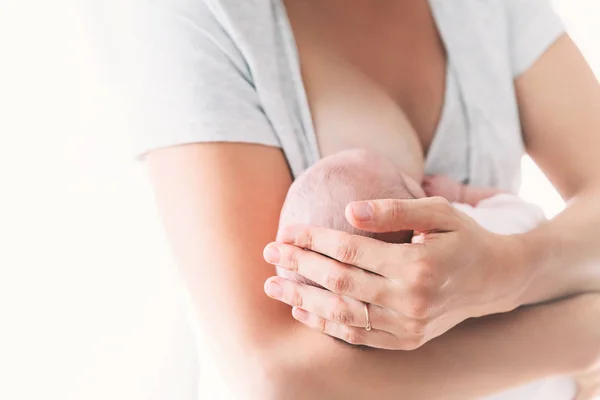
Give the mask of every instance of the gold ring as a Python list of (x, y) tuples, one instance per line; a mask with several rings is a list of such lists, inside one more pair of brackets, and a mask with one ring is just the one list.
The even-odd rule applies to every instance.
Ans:
[(364, 303), (366, 318), (367, 322), (365, 327), (366, 331), (370, 331), (372, 329), (371, 325), (370, 316), (369, 312), (368, 303)]

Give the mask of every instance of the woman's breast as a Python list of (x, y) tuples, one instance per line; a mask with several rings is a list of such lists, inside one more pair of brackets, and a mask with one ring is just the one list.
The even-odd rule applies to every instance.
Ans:
[(319, 66), (306, 72), (308, 68), (304, 68), (305, 76), (305, 84), (316, 136), (321, 156), (327, 156), (349, 148), (366, 148), (382, 154), (406, 168), (423, 171), (423, 152), (416, 132), (401, 108), (384, 89), (347, 63), (332, 56), (319, 57)]
[(332, 2), (296, 2), (288, 1), (286, 7), (293, 29), (300, 60), (303, 83), (321, 156), (326, 156), (348, 148), (359, 147), (376, 151), (393, 160), (411, 159), (403, 164), (415, 165), (422, 173), (424, 149), (428, 149), (439, 121), (444, 93), (445, 67), (445, 52), (426, 1), (387, 3), (385, 10), (367, 1), (352, 3), (352, 7), (339, 8)]

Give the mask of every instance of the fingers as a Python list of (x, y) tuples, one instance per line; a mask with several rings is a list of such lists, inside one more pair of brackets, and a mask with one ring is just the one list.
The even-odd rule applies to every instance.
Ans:
[[(265, 292), (271, 297), (294, 307), (298, 307), (324, 319), (340, 324), (364, 329), (367, 325), (366, 313), (363, 302), (335, 294), (323, 289), (288, 280), (280, 277), (272, 277), (265, 283)], [(376, 305), (369, 304), (369, 318), (372, 328), (385, 331), (393, 328), (391, 312)], [(278, 292), (272, 290), (272, 284), (278, 285), (282, 289)]]
[[(282, 269), (296, 273), (315, 282), (322, 287), (334, 293), (386, 308), (410, 320), (425, 321), (437, 318), (444, 310), (444, 298), (441, 294), (441, 290), (448, 283), (448, 276), (441, 271), (432, 260), (425, 257), (411, 263), (410, 260), (404, 260), (395, 268), (395, 272), (389, 277), (382, 276), (342, 263), (309, 250), (305, 250), (296, 246), (279, 243), (271, 243), (265, 248), (264, 255), (266, 261), (275, 265)], [(425, 250), (425, 244), (398, 245), (399, 246), (414, 246)], [(397, 259), (402, 259), (401, 251)]]
[(406, 265), (424, 258), (425, 250), (422, 245), (392, 244), (370, 238), (330, 229), (305, 225), (291, 225), (283, 227), (279, 232), (277, 239), (281, 243), (289, 244), (321, 254), (345, 264), (350, 265), (387, 277), (393, 276), (398, 270), (401, 264)]
[(421, 343), (413, 339), (408, 338), (404, 339), (399, 339), (394, 335), (385, 331), (374, 329), (368, 331), (364, 328), (354, 327), (337, 323), (326, 319), (295, 306), (292, 311), (293, 317), (297, 320), (310, 328), (317, 330), (328, 335), (342, 340), (353, 345), (363, 345), (380, 349), (395, 350), (413, 350), (419, 347)]
[[(265, 284), (265, 292), (272, 298), (292, 306), (297, 309), (295, 318), (311, 327), (319, 330), (353, 344), (364, 344), (372, 347), (385, 348), (392, 348), (406, 350), (412, 350), (417, 348), (428, 340), (432, 336), (427, 334), (429, 321), (416, 319), (396, 314), (389, 310), (372, 304), (368, 305), (370, 322), (372, 330), (367, 332), (379, 332), (377, 337), (370, 336), (366, 337), (358, 336), (351, 338), (344, 335), (366, 332), (367, 320), (365, 308), (365, 303), (346, 297), (337, 295), (326, 290), (292, 281), (279, 277), (271, 277)], [(379, 339), (389, 340), (390, 334), (394, 339), (394, 343), (379, 341)], [(362, 339), (370, 341), (362, 343)], [(389, 335), (380, 335), (384, 332)]]
[(386, 306), (386, 295), (392, 292), (392, 281), (382, 276), (345, 264), (312, 251), (302, 249), (296, 246), (278, 243), (271, 243), (265, 248), (264, 255), (266, 261), (286, 270), (297, 273), (313, 281), (332, 292), (366, 302)]
[(451, 204), (441, 196), (411, 200), (397, 200), (393, 199), (364, 201), (350, 203), (346, 209), (346, 219), (356, 228), (372, 232), (394, 232), (406, 230), (427, 231), (452, 231), (458, 228), (458, 222)]

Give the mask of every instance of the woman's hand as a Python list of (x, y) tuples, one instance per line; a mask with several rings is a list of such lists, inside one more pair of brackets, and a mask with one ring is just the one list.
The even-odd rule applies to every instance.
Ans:
[[(425, 198), (416, 200), (380, 200), (351, 203), (346, 210), (347, 220), (357, 228), (373, 232), (390, 232), (414, 229), (413, 243), (393, 244), (329, 229), (300, 225), (285, 227), (279, 232), (277, 242), (267, 245), (264, 256), (267, 261), (313, 280), (328, 290), (305, 285), (279, 277), (268, 278), (264, 290), (272, 297), (293, 306), (293, 316), (308, 326), (351, 343), (389, 349), (415, 349), (468, 318), (509, 311), (517, 307), (516, 299), (529, 280), (528, 272), (521, 266), (518, 241), (514, 237), (496, 235), (482, 228), (471, 218), (455, 209), (444, 198)], [(364, 303), (368, 303), (372, 331), (368, 330)]]

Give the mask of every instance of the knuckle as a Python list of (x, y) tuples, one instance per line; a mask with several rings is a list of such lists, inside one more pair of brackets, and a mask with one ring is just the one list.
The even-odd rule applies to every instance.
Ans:
[(431, 297), (428, 293), (424, 292), (419, 292), (411, 295), (407, 303), (405, 313), (407, 317), (415, 319), (423, 319), (429, 316), (429, 313), (432, 307)]
[(353, 264), (357, 261), (358, 250), (356, 245), (350, 241), (346, 239), (345, 241), (340, 241), (336, 249), (335, 255), (335, 259), (343, 263), (348, 264)]
[(326, 287), (332, 291), (336, 293), (343, 294), (349, 292), (352, 286), (352, 279), (350, 276), (340, 273), (331, 273), (327, 278), (326, 283)]
[(403, 206), (399, 203), (395, 201), (390, 200), (385, 203), (384, 204), (385, 207), (389, 209), (390, 219), (391, 221), (395, 221), (403, 219), (405, 212), (405, 210)]
[(327, 320), (323, 318), (319, 318), (317, 325), (318, 329), (323, 333), (327, 334), (328, 332)]
[(450, 202), (450, 201), (443, 197), (435, 197), (431, 198), (432, 203), (436, 212), (437, 213), (443, 216), (449, 216), (454, 215), (454, 208)]
[(432, 287), (436, 280), (436, 269), (433, 264), (429, 259), (425, 259), (421, 261), (416, 263), (411, 271), (410, 275), (409, 284), (412, 288), (421, 288)]
[(313, 233), (310, 228), (311, 227), (304, 227), (299, 233), (297, 236), (296, 242), (295, 244), (300, 247), (308, 249), (313, 249), (314, 238)]
[(330, 315), (330, 319), (340, 324), (347, 325), (354, 323), (354, 314), (350, 311), (348, 306), (344, 300), (337, 297), (333, 302), (331, 311)]
[(366, 301), (367, 299), (369, 303), (380, 305), (384, 305), (388, 303), (388, 296), (386, 292), (383, 288), (373, 288), (373, 289), (367, 292)]
[(415, 319), (409, 319), (405, 324), (405, 330), (413, 339), (417, 339), (421, 340), (423, 338), (425, 330), (427, 326), (427, 321), (423, 320)]
[(296, 250), (294, 250), (289, 253), (288, 258), (288, 264), (289, 270), (293, 272), (297, 272), (299, 269), (299, 260), (300, 252)]
[(294, 290), (291, 296), (291, 302), (290, 300), (291, 305), (299, 308), (303, 308), (303, 298), (301, 294), (298, 290)]
[(423, 345), (423, 341), (421, 339), (415, 338), (404, 339), (402, 346), (402, 349), (405, 350), (410, 351), (415, 350), (419, 348)]
[(431, 202), (441, 211), (443, 212), (447, 212), (451, 211), (452, 207), (451, 203), (445, 198), (440, 196), (436, 196), (431, 198)]
[(357, 345), (362, 343), (362, 333), (359, 333), (357, 330), (353, 329), (347, 329), (343, 334), (343, 335), (342, 339), (347, 342), (351, 344)]

